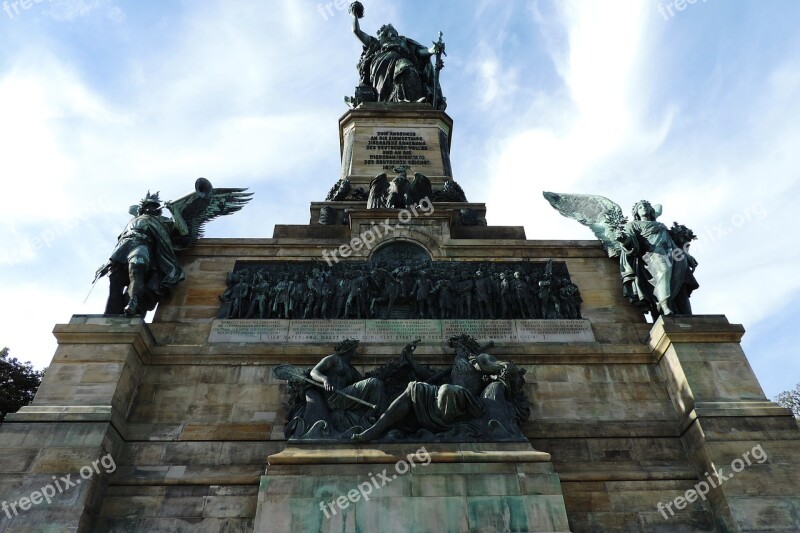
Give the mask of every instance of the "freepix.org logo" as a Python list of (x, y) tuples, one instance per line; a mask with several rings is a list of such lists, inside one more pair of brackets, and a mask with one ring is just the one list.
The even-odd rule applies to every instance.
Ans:
[[(12, 20), (21, 14), (20, 9), (25, 10), (31, 9), (36, 4), (40, 4), (46, 0), (18, 0), (10, 1), (4, 0), (1, 7)], [(50, 2), (53, 0), (48, 0), (46, 1)]]
[(402, 459), (396, 463), (394, 469), (396, 473), (389, 476), (386, 468), (375, 475), (369, 472), (370, 480), (360, 483), (357, 488), (348, 491), (347, 495), (342, 495), (329, 502), (321, 501), (319, 506), (322, 513), (329, 519), (337, 514), (337, 510), (343, 510), (361, 500), (368, 502), (373, 491), (379, 491), (398, 477), (407, 473), (419, 464), (425, 466), (431, 463), (431, 457), (424, 446), (414, 453), (407, 455), (406, 459)]
[(667, 504), (660, 501), (657, 505), (657, 509), (666, 521), (676, 514), (673, 506), (678, 510), (684, 510), (689, 503), (695, 502), (698, 498), (704, 501), (712, 488), (717, 488), (752, 464), (751, 456), (758, 464), (762, 464), (768, 460), (767, 454), (759, 444), (747, 451), (741, 457), (732, 461), (729, 472), (724, 472), (722, 468), (714, 469), (711, 473), (705, 472), (706, 478), (695, 485), (693, 489), (687, 490), (683, 496), (679, 496)]
[(421, 216), (429, 216), (433, 214), (435, 210), (431, 201), (426, 197), (420, 201), (418, 205), (400, 210), (398, 214), (398, 224), (392, 225), (390, 219), (387, 219), (379, 225), (373, 224), (367, 231), (363, 232), (357, 237), (353, 238), (348, 244), (345, 244), (334, 250), (327, 250), (323, 251), (322, 256), (323, 260), (331, 267), (334, 262), (338, 263), (340, 259), (337, 255), (346, 258), (359, 251), (364, 248), (371, 250), (379, 238), (394, 232), (401, 227), (402, 224), (408, 224), (413, 218)]
[(52, 482), (31, 493), (12, 502), (3, 501), (0, 506), (5, 514), (10, 519), (18, 515), (20, 511), (24, 512), (45, 502), (50, 505), (57, 494), (61, 494), (79, 485), (83, 480), (87, 480), (101, 473), (101, 465), (103, 473), (110, 474), (116, 470), (116, 464), (110, 453), (79, 469), (79, 477), (68, 474), (62, 477), (52, 476)]

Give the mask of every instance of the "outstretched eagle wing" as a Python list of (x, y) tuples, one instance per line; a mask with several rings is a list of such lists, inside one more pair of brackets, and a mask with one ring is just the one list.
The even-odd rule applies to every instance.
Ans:
[(544, 192), (544, 196), (553, 207), (562, 215), (577, 221), (583, 225), (589, 227), (600, 241), (610, 257), (618, 257), (622, 250), (620, 244), (616, 239), (619, 232), (627, 221), (619, 205), (604, 197), (595, 195), (567, 194)]
[(213, 188), (208, 180), (201, 178), (196, 181), (196, 192), (190, 194), (168, 204), (168, 207), (174, 216), (182, 218), (186, 225), (187, 234), (172, 240), (175, 250), (184, 250), (194, 245), (204, 234), (205, 224), (216, 218), (234, 213), (242, 209), (252, 198), (253, 193), (248, 193), (246, 188)]
[(367, 209), (381, 209), (386, 207), (385, 199), (390, 187), (389, 181), (386, 173), (382, 173), (377, 176), (371, 181), (367, 205)]
[(427, 198), (432, 201), (433, 194), (431, 182), (428, 177), (418, 172), (414, 172), (414, 179), (409, 187), (409, 196), (415, 205), (420, 203), (423, 199)]

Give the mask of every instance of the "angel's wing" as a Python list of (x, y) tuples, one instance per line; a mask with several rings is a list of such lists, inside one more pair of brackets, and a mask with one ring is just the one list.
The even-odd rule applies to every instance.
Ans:
[(173, 215), (180, 216), (186, 224), (188, 231), (187, 235), (174, 239), (173, 244), (176, 250), (182, 250), (193, 246), (199, 239), (203, 237), (205, 224), (216, 218), (234, 213), (242, 209), (252, 198), (253, 193), (247, 193), (247, 188), (213, 188), (208, 180), (201, 178), (196, 182), (196, 192), (170, 203), (168, 206)]
[(374, 177), (370, 184), (370, 189), (367, 204), (367, 209), (378, 209), (385, 208), (385, 197), (389, 190), (390, 186), (386, 172)]
[(417, 204), (426, 198), (432, 201), (433, 193), (431, 183), (428, 177), (418, 172), (414, 172), (414, 179), (410, 185), (408, 193), (414, 204)]
[(618, 257), (621, 252), (621, 247), (616, 238), (618, 232), (627, 221), (618, 205), (605, 197), (594, 195), (564, 194), (544, 192), (544, 196), (553, 207), (563, 216), (573, 219), (590, 228), (600, 241), (610, 257)]

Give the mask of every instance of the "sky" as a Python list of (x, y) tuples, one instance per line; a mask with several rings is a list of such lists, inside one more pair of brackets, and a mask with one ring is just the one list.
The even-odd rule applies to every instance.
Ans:
[[(404, 35), (427, 44), (443, 31), (448, 53), (441, 81), (455, 123), (451, 156), (455, 177), (471, 201), (487, 202), (489, 224), (524, 226), (529, 239), (593, 239), (590, 230), (562, 217), (542, 198), (542, 191), (603, 195), (621, 205), (626, 213), (641, 198), (663, 205), (662, 222), (689, 225), (701, 239), (691, 246), (701, 287), (691, 298), (695, 314), (723, 314), (748, 330), (742, 345), (769, 398), (800, 383), (799, 238), (791, 223), (800, 200), (800, 5), (797, 1), (682, 0), (362, 0), (367, 11), (361, 27), (370, 34), (389, 21)], [(0, 175), (5, 199), (0, 220), (0, 344), (41, 369), (50, 362), (56, 346), (51, 329), (74, 314), (102, 313), (107, 289), (103, 280), (86, 300), (95, 270), (104, 263), (129, 218), (127, 210), (151, 189), (172, 200), (192, 191), (195, 178), (203, 176), (219, 187), (249, 187), (256, 197), (241, 213), (209, 224), (207, 237), (270, 238), (274, 224), (307, 224), (310, 201), (321, 201), (339, 176), (338, 118), (347, 110), (342, 96), (354, 93), (361, 46), (352, 34), (345, 2), (210, 0), (139, 2), (116, 0), (17, 0), (0, 4)]]

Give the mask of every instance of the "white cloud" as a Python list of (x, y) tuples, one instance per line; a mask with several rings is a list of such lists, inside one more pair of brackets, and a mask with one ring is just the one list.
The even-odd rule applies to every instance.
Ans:
[[(3, 186), (8, 197), (31, 200), (8, 203), (0, 217), (0, 227), (5, 235), (18, 232), (23, 240), (41, 231), (24, 226), (78, 217), (86, 198), (107, 190), (109, 205), (126, 206), (138, 200), (148, 188), (161, 190), (167, 197), (181, 195), (201, 174), (220, 186), (237, 184), (250, 185), (259, 180), (281, 179), (319, 159), (328, 158), (336, 169), (336, 128), (320, 128), (320, 114), (311, 103), (297, 100), (298, 75), (294, 52), (307, 53), (314, 45), (298, 35), (299, 28), (284, 27), (282, 17), (266, 17), (261, 11), (275, 12), (273, 7), (239, 4), (197, 6), (178, 29), (173, 48), (161, 50), (157, 56), (132, 58), (130, 70), (121, 74), (136, 82), (126, 88), (129, 97), (111, 103), (50, 43), (27, 46), (15, 54), (12, 66), (0, 77), (0, 142), (4, 155), (0, 160), (0, 175), (11, 177)], [(283, 12), (293, 20), (300, 18), (295, 4), (286, 1)], [(76, 3), (73, 11), (83, 13), (99, 3)], [(303, 75), (312, 76), (313, 67), (304, 67)], [(316, 60), (323, 72), (325, 57)], [(258, 26), (267, 20), (271, 27)]]
[[(646, 105), (645, 96), (636, 90), (645, 32), (650, 19), (641, 3), (564, 3), (557, 19), (547, 19), (537, 9), (533, 17), (541, 24), (556, 24), (556, 28), (545, 26), (542, 30), (550, 42), (553, 61), (566, 87), (563, 93), (544, 96), (534, 103), (535, 112), (516, 111), (527, 117), (535, 117), (536, 124), (521, 131), (513, 131), (495, 144), (495, 154), (490, 163), (493, 185), (489, 200), (493, 223), (519, 223), (519, 213), (526, 213), (525, 222), (530, 228), (552, 216), (533, 213), (526, 207), (532, 203), (541, 204), (541, 190), (554, 186), (565, 193), (599, 180), (598, 168), (613, 158), (633, 153), (649, 154), (661, 143), (668, 129), (670, 114), (665, 114), (661, 125), (654, 130), (645, 129), (639, 111)], [(555, 44), (563, 29), (566, 33), (566, 50)]]
[(18, 200), (4, 205), (0, 227), (7, 232), (12, 224), (77, 216), (78, 204), (70, 200), (81, 194), (73, 187), (85, 170), (69, 146), (74, 133), (69, 127), (84, 120), (100, 124), (116, 123), (124, 125), (126, 120), (86, 87), (72, 70), (44, 51), (39, 49), (22, 52), (10, 70), (0, 81), (0, 144), (3, 148), (3, 155), (0, 159), (0, 174), (9, 178), (3, 184), (4, 194)]
[(97, 14), (114, 22), (119, 24), (125, 21), (125, 12), (119, 7), (114, 5), (111, 0), (51, 0), (50, 8), (45, 11), (45, 14), (57, 21), (72, 21), (92, 15)]
[(79, 298), (68, 291), (56, 291), (45, 288), (40, 283), (16, 283), (12, 286), (2, 283), (4, 305), (0, 307), (0, 323), (7, 325), (13, 323), (13, 327), (4, 326), (2, 333), (2, 346), (11, 348), (11, 355), (23, 361), (30, 361), (39, 369), (50, 363), (57, 344), (52, 332), (54, 324), (68, 322), (71, 314), (77, 313), (83, 298)]

